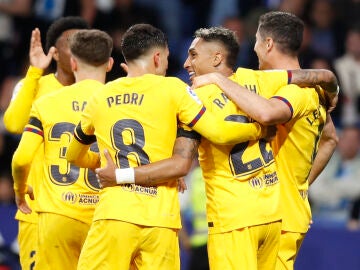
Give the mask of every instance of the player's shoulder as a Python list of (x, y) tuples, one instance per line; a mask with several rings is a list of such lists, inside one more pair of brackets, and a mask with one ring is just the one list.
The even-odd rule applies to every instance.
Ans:
[(317, 95), (317, 92), (315, 88), (309, 87), (301, 87), (295, 84), (288, 84), (281, 87), (280, 90), (292, 91), (294, 94), (298, 94), (300, 96), (305, 96), (310, 97), (314, 95)]
[(182, 86), (186, 87), (188, 86), (185, 82), (178, 78), (173, 76), (157, 76), (160, 82), (169, 85)]
[(245, 68), (239, 67), (241, 68), (237, 68), (233, 75), (230, 78), (235, 81), (241, 84), (247, 82), (251, 81), (256, 80), (259, 75), (256, 70)]
[(50, 104), (55, 104), (61, 101), (66, 94), (68, 92), (72, 90), (73, 85), (69, 85), (71, 86), (64, 86), (60, 88), (55, 91), (42, 95), (35, 100), (34, 103), (41, 106), (41, 104), (47, 104), (52, 103)]
[(207, 84), (209, 85), (205, 85), (198, 88), (195, 88), (194, 91), (196, 94), (202, 97), (209, 97), (213, 95), (215, 95), (219, 93), (223, 93), (223, 92), (217, 85), (213, 84)]
[(235, 73), (248, 72), (254, 72), (254, 70), (249, 68), (239, 67), (238, 67), (235, 72)]
[(165, 92), (162, 90), (165, 90), (167, 94), (175, 95), (176, 96), (180, 94), (184, 94), (189, 87), (185, 82), (180, 79), (176, 77), (170, 76), (156, 76), (152, 82), (155, 87), (155, 84), (157, 88), (162, 92)]
[(59, 83), (54, 73), (48, 73), (48, 74), (41, 76), (39, 80), (39, 83), (46, 83), (46, 84), (50, 83), (54, 83), (58, 82)]

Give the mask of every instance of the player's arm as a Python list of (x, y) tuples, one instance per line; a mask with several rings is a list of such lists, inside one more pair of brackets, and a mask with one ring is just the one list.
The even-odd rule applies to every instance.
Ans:
[(253, 119), (264, 125), (272, 125), (288, 121), (292, 115), (291, 110), (286, 102), (275, 98), (267, 99), (251, 91), (219, 73), (211, 73), (199, 76), (194, 78), (193, 83), (193, 87), (197, 87), (211, 83), (215, 84), (224, 91), (227, 96), (242, 110)]
[(43, 70), (30, 66), (28, 70), (25, 78), (16, 85), (14, 89), (12, 98), (9, 105), (4, 114), (4, 123), (5, 127), (9, 132), (18, 134), (22, 133), (25, 126), (29, 119), (30, 112), (32, 104), (36, 96), (38, 81), (43, 74)]
[(100, 167), (100, 158), (99, 154), (90, 150), (90, 147), (92, 143), (96, 142), (96, 138), (95, 135), (88, 135), (84, 133), (81, 126), (81, 121), (74, 130), (74, 134), (71, 139), (69, 146), (67, 147), (66, 156), (67, 161), (80, 167), (94, 169)]
[(102, 187), (107, 187), (119, 184), (134, 183), (138, 185), (148, 186), (152, 186), (171, 181), (177, 181), (179, 177), (185, 176), (190, 170), (193, 160), (197, 156), (197, 151), (200, 141), (200, 136), (196, 133), (192, 131), (186, 131), (182, 129), (179, 129), (177, 138), (174, 145), (172, 157), (145, 165), (133, 168), (118, 169), (116, 165), (107, 151), (103, 151), (107, 162), (106, 166), (95, 170), (98, 178)]
[(314, 87), (318, 85), (325, 90), (324, 94), (327, 101), (327, 109), (330, 113), (336, 106), (338, 101), (338, 97), (339, 91), (338, 81), (335, 75), (332, 71), (324, 69), (300, 69), (298, 70), (293, 70), (289, 71), (289, 77), (291, 77), (289, 80), (290, 83), (296, 84), (301, 87)]
[(337, 95), (338, 89), (338, 83), (337, 79), (335, 75), (332, 71), (324, 69), (299, 69), (295, 70), (291, 70), (289, 74), (289, 82), (297, 85), (301, 87), (314, 87), (318, 85), (331, 95)]
[(336, 129), (334, 125), (331, 117), (329, 113), (327, 115), (326, 121), (319, 143), (319, 148), (313, 164), (312, 168), (308, 177), (309, 185), (310, 185), (315, 181), (318, 176), (323, 170), (328, 163), (336, 148), (339, 139), (336, 133)]
[(198, 114), (191, 122), (186, 124), (190, 128), (197, 132), (202, 136), (212, 142), (219, 145), (234, 144), (251, 140), (257, 140), (269, 136), (269, 132), (272, 130), (255, 122), (250, 124), (248, 117), (243, 115), (232, 115), (227, 119), (225, 119), (207, 109), (203, 106)]
[(41, 42), (40, 32), (38, 28), (32, 31), (29, 55), (31, 67), (30, 66), (24, 79), (16, 85), (13, 94), (13, 96), (9, 105), (4, 114), (4, 121), (5, 127), (9, 132), (21, 134), (29, 119), (31, 107), (37, 93), (38, 82), (42, 75), (44, 70), (48, 67), (52, 59), (55, 49), (52, 47), (47, 55), (44, 54)]
[(37, 118), (30, 118), (29, 123), (25, 128), (18, 146), (13, 156), (12, 163), (12, 174), (14, 181), (14, 189), (16, 198), (16, 202), (18, 207), (22, 212), (27, 214), (32, 212), (25, 200), (25, 195), (32, 192), (28, 188), (27, 183), (27, 179), (31, 164), (35, 154), (37, 150), (43, 142), (43, 132), (42, 128), (41, 123)]

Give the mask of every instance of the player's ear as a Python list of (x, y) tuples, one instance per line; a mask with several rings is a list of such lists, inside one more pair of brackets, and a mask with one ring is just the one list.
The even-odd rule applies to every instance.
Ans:
[(59, 53), (57, 48), (55, 47), (53, 48), (55, 48), (53, 56), (53, 58), (55, 61), (59, 61)]
[(160, 52), (156, 52), (153, 57), (153, 61), (154, 61), (155, 68), (158, 68), (160, 64)]
[(271, 51), (274, 45), (274, 42), (272, 38), (268, 37), (267, 39), (266, 37), (266, 47), (267, 51)]
[(213, 66), (215, 67), (220, 65), (223, 60), (223, 56), (220, 52), (216, 52), (213, 60)]
[(107, 68), (106, 67), (106, 72), (107, 72), (111, 71), (112, 68), (114, 63), (114, 60), (111, 56), (108, 61)]
[(71, 70), (74, 72), (77, 71), (78, 64), (77, 63), (76, 59), (71, 56), (70, 59)]

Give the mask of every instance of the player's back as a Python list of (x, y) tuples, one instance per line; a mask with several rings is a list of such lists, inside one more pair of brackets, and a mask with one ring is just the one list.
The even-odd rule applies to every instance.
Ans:
[[(115, 157), (117, 164), (120, 168), (135, 167), (171, 157), (174, 143), (176, 138), (178, 119), (186, 123), (190, 123), (204, 107), (200, 102), (194, 105), (194, 100), (186, 89), (187, 85), (179, 79), (148, 74), (142, 76), (121, 78), (107, 84), (103, 90), (93, 97), (84, 113), (85, 117), (93, 123), (100, 153), (105, 149), (109, 150), (111, 156)], [(100, 197), (101, 202), (95, 213), (95, 219), (115, 219), (150, 226), (180, 227), (179, 205), (176, 180), (156, 187), (142, 187), (135, 185), (118, 186), (103, 190)], [(106, 162), (102, 158), (102, 167)], [(86, 126), (86, 122), (81, 124)]]
[(79, 168), (73, 165), (68, 164), (65, 157), (66, 149), (74, 129), (79, 120), (87, 101), (94, 91), (102, 87), (102, 83), (92, 80), (85, 80), (71, 86), (65, 87), (55, 93), (44, 96), (34, 103), (31, 113), (31, 118), (30, 123), (43, 130), (44, 144), (43, 180), (38, 191), (38, 212), (50, 212), (64, 215), (81, 221), (90, 224), (93, 214), (94, 207), (98, 200), (97, 190), (98, 186), (95, 175), (89, 169)]

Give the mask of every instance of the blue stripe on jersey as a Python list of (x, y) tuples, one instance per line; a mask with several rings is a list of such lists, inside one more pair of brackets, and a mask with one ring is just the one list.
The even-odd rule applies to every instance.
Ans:
[(43, 127), (41, 121), (35, 117), (30, 117), (29, 122), (28, 124), (34, 126), (38, 128), (38, 129), (43, 131)]
[(207, 109), (203, 106), (199, 113), (196, 116), (188, 125), (189, 128), (190, 126), (190, 128), (194, 126), (205, 112), (206, 110)]
[(291, 104), (288, 100), (283, 97), (279, 96), (274, 96), (271, 98), (276, 98), (284, 102), (289, 108), (291, 112), (291, 119), (293, 116), (293, 108)]
[(96, 136), (94, 135), (88, 135), (83, 132), (81, 128), (81, 123), (79, 123), (75, 129), (74, 134), (75, 139), (77, 140), (81, 143), (87, 145), (89, 145), (95, 142), (96, 140)]
[(43, 132), (44, 131), (33, 128), (29, 127), (25, 127), (24, 131), (26, 131), (34, 133), (39, 135), (43, 137)]
[(292, 71), (291, 70), (287, 70), (288, 78), (288, 84), (290, 84), (292, 79)]

